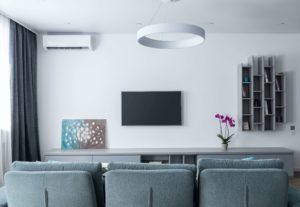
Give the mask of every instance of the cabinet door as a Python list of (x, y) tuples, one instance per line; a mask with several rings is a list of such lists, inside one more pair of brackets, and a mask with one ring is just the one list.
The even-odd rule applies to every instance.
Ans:
[(238, 154), (213, 154), (209, 155), (208, 154), (204, 155), (199, 155), (197, 156), (197, 160), (203, 158), (221, 159), (241, 159), (246, 157), (246, 156)]
[(93, 160), (92, 161), (92, 156), (45, 156), (45, 161), (54, 161), (71, 162), (92, 162)]
[(119, 155), (112, 155), (106, 156), (96, 155), (94, 156), (93, 157), (93, 162), (107, 162), (105, 163), (114, 162), (140, 162), (141, 160), (140, 156), (138, 155), (123, 155), (125, 156)]

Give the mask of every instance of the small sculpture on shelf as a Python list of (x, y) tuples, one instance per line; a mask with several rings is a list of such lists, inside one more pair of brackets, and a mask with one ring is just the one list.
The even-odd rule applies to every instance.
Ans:
[(215, 117), (216, 118), (217, 118), (219, 122), (220, 132), (220, 133), (216, 136), (222, 140), (222, 148), (223, 150), (227, 150), (228, 149), (228, 145), (231, 140), (231, 139), (234, 135), (234, 133), (231, 134), (229, 128), (234, 128), (235, 126), (235, 121), (233, 118), (226, 115), (226, 116), (220, 114), (216, 114)]

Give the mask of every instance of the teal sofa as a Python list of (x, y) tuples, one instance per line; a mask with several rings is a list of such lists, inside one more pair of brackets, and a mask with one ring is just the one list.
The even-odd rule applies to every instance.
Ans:
[(279, 160), (258, 160), (250, 161), (230, 160), (200, 159), (197, 165), (172, 165), (121, 163), (110, 163), (107, 172), (103, 174), (101, 163), (42, 163), (16, 162), (12, 164), (11, 171), (5, 175), (5, 187), (0, 188), (0, 207), (20, 207), (109, 207), (228, 207), (300, 207), (300, 192), (293, 188), (288, 188), (288, 178), (286, 172), (282, 170), (284, 164)]

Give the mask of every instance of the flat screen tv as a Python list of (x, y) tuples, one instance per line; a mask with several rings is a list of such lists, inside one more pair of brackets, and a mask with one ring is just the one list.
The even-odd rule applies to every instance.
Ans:
[(126, 126), (135, 125), (181, 125), (182, 122), (181, 117), (181, 91), (158, 91), (156, 92), (122, 92), (122, 125)]

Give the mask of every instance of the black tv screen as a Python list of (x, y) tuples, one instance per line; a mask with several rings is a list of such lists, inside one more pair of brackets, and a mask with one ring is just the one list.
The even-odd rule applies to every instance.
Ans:
[(122, 92), (122, 125), (181, 125), (181, 91), (170, 91), (172, 92), (164, 91), (160, 91), (158, 92)]

